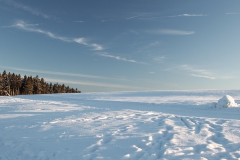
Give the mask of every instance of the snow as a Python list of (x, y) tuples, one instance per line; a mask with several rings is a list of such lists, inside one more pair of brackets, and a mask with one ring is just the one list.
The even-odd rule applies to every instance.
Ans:
[(238, 106), (238, 104), (236, 104), (234, 99), (229, 95), (226, 95), (220, 99), (219, 100), (217, 104), (216, 105), (217, 108), (221, 108), (234, 107)]
[[(31, 159), (62, 160), (70, 159), (95, 160), (100, 159), (113, 160), (118, 159), (127, 160), (184, 159), (240, 159), (240, 107), (236, 104), (240, 102), (240, 90), (207, 90), (205, 91), (165, 91), (131, 92), (95, 93), (77, 94), (30, 95), (28, 96), (0, 97), (0, 159), (6, 159), (33, 160)], [(224, 107), (211, 108), (211, 104), (216, 103)], [(223, 95), (231, 95), (235, 100), (229, 96)]]

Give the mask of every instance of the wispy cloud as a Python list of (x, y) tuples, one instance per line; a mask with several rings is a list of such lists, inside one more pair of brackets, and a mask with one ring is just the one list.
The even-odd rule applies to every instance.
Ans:
[(140, 17), (144, 17), (143, 16), (154, 14), (152, 13), (146, 13), (144, 14), (140, 14), (126, 18), (128, 20)]
[(94, 43), (92, 44), (88, 43), (86, 39), (84, 38), (72, 38), (62, 37), (55, 34), (51, 32), (47, 31), (37, 28), (34, 27), (38, 25), (39, 24), (28, 24), (23, 21), (19, 20), (13, 25), (12, 25), (8, 27), (12, 27), (24, 30), (26, 31), (40, 33), (46, 35), (51, 38), (56, 39), (65, 42), (73, 43), (72, 42), (76, 43), (90, 47), (94, 50), (103, 50), (103, 47), (100, 45)]
[(156, 42), (153, 42), (148, 45), (149, 47), (153, 46), (157, 46), (161, 44), (159, 41), (154, 41)]
[(153, 60), (159, 63), (164, 62), (162, 61), (166, 58), (163, 56), (157, 56), (159, 57), (154, 57)]
[(110, 19), (102, 20), (101, 22), (113, 21), (118, 20), (125, 20), (140, 19), (138, 20), (143, 19), (149, 19), (153, 17), (154, 15), (154, 17), (160, 13), (135, 13), (135, 15), (134, 16), (124, 17), (125, 18), (121, 17), (123, 18)]
[(91, 44), (89, 45), (95, 49), (93, 50), (98, 50), (99, 51), (104, 49), (101, 45), (97, 44), (93, 43), (95, 44)]
[(74, 21), (72, 22), (79, 23), (83, 23), (85, 21)]
[[(16, 28), (17, 26), (17, 21), (15, 24), (8, 26), (2, 26), (2, 28)], [(37, 24), (26, 24), (25, 22), (25, 26), (28, 27), (34, 27), (40, 25), (36, 23)], [(18, 25), (20, 25), (19, 23)]]
[(214, 77), (203, 75), (191, 74), (192, 76), (197, 77), (211, 79), (217, 79)]
[(122, 57), (109, 54), (105, 52), (103, 53), (98, 53), (97, 55), (104, 57), (111, 58), (116, 60), (129, 62), (134, 63), (146, 64), (147, 63), (141, 62), (139, 62), (135, 60), (129, 59)]
[(209, 15), (199, 14), (182, 14), (178, 15), (168, 16), (169, 17), (173, 17), (171, 18), (178, 17), (200, 17), (207, 16)]
[(195, 34), (195, 32), (193, 31), (176, 30), (168, 29), (159, 29), (157, 30), (147, 30), (146, 32), (150, 34), (156, 34), (169, 35), (173, 35), (182, 36)]
[(47, 19), (51, 18), (50, 16), (42, 12), (37, 10), (38, 9), (34, 9), (26, 5), (24, 5), (20, 3), (16, 2), (12, 0), (2, 0), (2, 2), (6, 3), (4, 4), (10, 5), (14, 7), (28, 12), (34, 15), (42, 17)]
[(222, 72), (216, 71), (212, 71), (204, 69), (199, 69), (195, 67), (188, 65), (184, 64), (186, 65), (180, 65), (173, 67), (164, 69), (164, 71), (178, 71), (184, 72), (182, 71), (189, 73), (190, 77), (191, 76), (202, 78), (211, 79), (211, 80), (218, 79), (240, 79), (239, 74), (238, 72), (230, 71), (232, 72), (226, 71), (227, 72), (220, 71)]
[(212, 73), (209, 72), (209, 71), (201, 69), (197, 69), (192, 67), (188, 65), (183, 65), (179, 66), (180, 71), (181, 70), (184, 70), (190, 72), (191, 74), (191, 76), (203, 78), (211, 79), (215, 79), (217, 78), (213, 76)]
[(143, 19), (143, 20), (145, 19), (146, 20), (150, 19), (148, 20), (153, 19), (165, 18), (169, 18), (184, 17), (205, 17), (209, 15), (203, 14), (186, 14), (172, 15), (165, 16), (161, 15), (158, 14), (160, 13), (154, 13), (152, 14), (147, 15), (140, 17), (139, 18), (139, 19)]
[(89, 82), (81, 81), (77, 81), (67, 80), (61, 79), (47, 78), (43, 78), (47, 81), (56, 82), (62, 83), (75, 84), (87, 86), (103, 87), (110, 88), (115, 88), (130, 89), (128, 88), (133, 89), (140, 89), (137, 87), (128, 86), (122, 85), (112, 84), (106, 83), (108, 84), (104, 83)]
[(103, 22), (111, 21), (120, 20), (130, 20), (134, 19), (141, 20), (149, 20), (153, 19), (166, 18), (184, 17), (205, 17), (209, 15), (203, 14), (187, 14), (171, 15), (166, 15), (164, 16), (160, 13), (135, 13), (135, 15), (134, 16), (130, 16), (126, 18), (109, 19), (108, 19), (100, 21)]
[(198, 69), (191, 67), (193, 66), (185, 65), (180, 65), (179, 67), (183, 70), (185, 70), (197, 73), (206, 74), (210, 74), (210, 72), (202, 69)]
[(9, 69), (18, 71), (22, 71), (27, 72), (40, 74), (40, 73), (44, 74), (57, 75), (64, 76), (79, 77), (85, 78), (96, 79), (108, 79), (121, 80), (123, 79), (117, 78), (106, 77), (100, 76), (90, 75), (84, 74), (70, 73), (62, 72), (48, 71), (40, 70), (32, 69), (20, 68), (5, 66), (0, 66), (1, 67), (5, 69)]
[(239, 15), (240, 13), (228, 12), (230, 13), (225, 13), (228, 15)]

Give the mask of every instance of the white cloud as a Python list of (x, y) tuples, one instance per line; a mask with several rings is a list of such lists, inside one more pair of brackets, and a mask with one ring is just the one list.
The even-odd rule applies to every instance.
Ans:
[(111, 55), (107, 53), (98, 53), (97, 55), (104, 57), (115, 59), (120, 61), (124, 61), (134, 63), (147, 64), (143, 62), (137, 62), (139, 61), (124, 58), (119, 56)]
[(170, 35), (176, 35), (178, 36), (191, 35), (196, 33), (193, 31), (188, 31), (178, 30), (164, 29), (160, 29), (158, 30), (147, 30), (146, 32), (151, 34), (155, 34)]
[(108, 79), (121, 80), (123, 79), (117, 78), (106, 77), (100, 76), (90, 75), (84, 74), (70, 73), (62, 72), (48, 71), (40, 70), (30, 69), (20, 68), (12, 67), (4, 66), (0, 66), (1, 67), (6, 69), (6, 68), (18, 71), (22, 71), (27, 72), (40, 74), (39, 73), (54, 75), (67, 76), (76, 77), (80, 77), (94, 79)]
[(217, 79), (214, 77), (203, 75), (191, 74), (192, 76), (197, 77), (211, 79)]
[(191, 76), (203, 78), (211, 79), (215, 79), (217, 78), (211, 75), (213, 74), (208, 71), (201, 69), (197, 69), (192, 67), (188, 65), (182, 65), (178, 67), (180, 70), (184, 70), (190, 72), (191, 74)]
[(229, 15), (236, 15), (240, 14), (240, 13), (239, 13), (230, 12), (225, 14)]
[(115, 19), (108, 19), (104, 20), (101, 20), (101, 22), (102, 22), (115, 21), (113, 20)]
[(87, 86), (105, 87), (110, 88), (122, 88), (129, 89), (129, 88), (133, 89), (137, 89), (137, 87), (126, 86), (122, 85), (110, 84), (102, 83), (90, 82), (78, 81), (74, 81), (61, 79), (45, 78), (43, 78), (47, 81), (56, 82), (64, 83), (75, 84)]
[(180, 65), (170, 68), (163, 69), (166, 71), (184, 71), (188, 73), (192, 76), (202, 78), (213, 79), (211, 80), (218, 79), (240, 79), (238, 75), (240, 74), (234, 72), (234, 71), (229, 72), (229, 71), (224, 72), (222, 71), (214, 71), (214, 72), (202, 69), (198, 69), (194, 67), (187, 65)]
[(93, 50), (99, 50), (97, 51), (102, 50), (103, 50), (103, 47), (100, 45), (94, 43), (94, 44), (89, 45), (91, 46), (95, 49)]
[(15, 6), (13, 7), (18, 8), (28, 12), (34, 15), (42, 17), (48, 19), (50, 18), (50, 16), (46, 14), (41, 12), (42, 11), (39, 11), (30, 7), (16, 2), (12, 0), (3, 0), (4, 3), (8, 5)]
[(12, 27), (24, 30), (26, 31), (40, 33), (48, 36), (54, 39), (60, 40), (66, 42), (70, 42), (70, 43), (74, 42), (80, 44), (93, 48), (93, 50), (103, 50), (103, 47), (100, 45), (93, 43), (95, 44), (91, 44), (87, 43), (85, 38), (72, 38), (62, 37), (54, 34), (54, 33), (40, 29), (36, 28), (33, 28), (38, 25), (34, 24), (28, 24), (23, 21), (19, 20), (13, 25), (12, 25), (8, 27)]
[(74, 39), (73, 40), (73, 41), (79, 44), (88, 45), (86, 42), (85, 38), (76, 38)]
[(167, 16), (170, 17), (200, 17), (207, 16), (209, 15), (199, 14), (181, 14), (182, 15)]
[(128, 20), (140, 17), (151, 14), (153, 13), (144, 13), (146, 14), (141, 14), (134, 16), (126, 18)]
[(164, 62), (162, 61), (166, 58), (163, 56), (159, 56), (161, 57), (154, 57), (153, 60), (159, 62)]
[(79, 23), (83, 23), (85, 21), (74, 21), (72, 22)]
[(127, 61), (128, 62), (137, 63), (137, 61), (133, 60), (128, 60), (130, 59), (123, 58), (119, 56), (109, 55), (111, 54), (105, 53), (98, 53), (99, 57), (100, 56), (111, 58), (118, 60)]
[(210, 74), (210, 72), (205, 70), (199, 69), (194, 68), (188, 65), (180, 65), (182, 66), (178, 66), (183, 70), (186, 70), (192, 72), (204, 74)]
[(141, 19), (155, 19), (164, 18), (168, 18), (183, 17), (204, 17), (209, 15), (203, 14), (183, 14), (168, 16), (162, 16), (161, 14), (157, 13), (153, 13), (146, 16), (138, 18)]
[(9, 28), (16, 27), (14, 28), (21, 27), (25, 27), (23, 26), (28, 27), (34, 27), (40, 25), (38, 24), (27, 24), (25, 23), (24, 25), (20, 23), (17, 22), (19, 22), (18, 20), (15, 24), (8, 26), (2, 26), (2, 28)]
[(148, 45), (148, 47), (157, 46), (161, 44), (160, 42), (156, 41), (151, 43)]

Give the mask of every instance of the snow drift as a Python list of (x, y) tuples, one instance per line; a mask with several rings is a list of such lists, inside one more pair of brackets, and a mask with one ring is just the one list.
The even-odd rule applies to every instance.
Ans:
[(216, 102), (216, 108), (224, 108), (233, 107), (237, 107), (238, 105), (239, 104), (235, 103), (235, 101), (230, 95), (226, 95), (224, 96), (220, 99), (219, 99), (217, 104)]

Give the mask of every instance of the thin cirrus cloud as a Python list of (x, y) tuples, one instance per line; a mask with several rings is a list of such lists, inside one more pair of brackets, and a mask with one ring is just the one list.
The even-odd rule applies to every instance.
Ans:
[(230, 13), (226, 13), (226, 15), (239, 15), (240, 13), (228, 12)]
[(135, 60), (129, 59), (122, 57), (109, 54), (105, 52), (103, 53), (98, 53), (97, 55), (104, 57), (111, 58), (116, 60), (129, 62), (134, 63), (146, 64), (147, 63), (141, 62), (139, 62)]
[(199, 14), (182, 14), (178, 15), (168, 16), (169, 17), (173, 17), (171, 18), (178, 17), (202, 17), (207, 16), (209, 15)]
[(190, 72), (191, 74), (191, 76), (202, 78), (212, 79), (212, 80), (217, 78), (211, 75), (213, 74), (208, 71), (201, 69), (197, 69), (192, 67), (188, 65), (182, 65), (178, 67), (180, 70), (184, 70)]
[[(75, 43), (76, 43), (90, 47), (94, 50), (103, 50), (103, 47), (101, 45), (93, 43), (93, 44), (88, 44), (85, 38), (72, 38), (62, 37), (54, 34), (54, 33), (40, 29), (34, 27), (39, 25), (37, 24), (28, 24), (23, 21), (19, 20), (13, 25), (7, 27), (12, 27), (24, 30), (26, 31), (38, 33), (46, 35), (51, 38), (59, 40), (64, 42)], [(4, 27), (6, 27), (5, 25)]]
[(164, 56), (160, 56), (158, 57), (154, 57), (153, 60), (159, 63), (163, 62), (165, 58)]
[(72, 22), (79, 23), (83, 23), (85, 21), (74, 21)]
[(146, 13), (144, 14), (139, 14), (135, 16), (133, 16), (126, 18), (128, 20), (136, 18), (143, 17), (154, 14), (152, 13)]
[(128, 88), (129, 90), (129, 88), (134, 89), (140, 89), (137, 87), (127, 86), (123, 85), (111, 84), (101, 83), (91, 82), (79, 81), (75, 81), (60, 79), (49, 78), (45, 78), (46, 81), (57, 82), (64, 83), (75, 84), (87, 86), (103, 87), (104, 87), (112, 89), (113, 88), (120, 88), (124, 89)]
[(211, 79), (217, 79), (214, 77), (203, 75), (191, 74), (192, 76), (197, 77)]
[(14, 7), (28, 12), (34, 15), (38, 16), (48, 19), (52, 18), (50, 16), (42, 12), (37, 10), (30, 7), (16, 2), (12, 0), (1, 0), (6, 4)]
[(195, 34), (195, 32), (193, 31), (176, 30), (168, 29), (159, 29), (157, 30), (147, 30), (146, 33), (151, 34), (158, 34), (167, 35), (171, 35), (182, 36)]
[[(209, 15), (203, 14), (181, 14), (177, 15), (163, 16), (158, 14), (160, 13), (154, 13), (147, 15), (145, 14), (144, 16), (140, 15), (141, 16), (135, 16), (140, 18), (138, 19), (147, 19), (145, 20), (150, 19), (154, 19), (165, 18), (169, 18), (184, 17), (205, 17)], [(135, 18), (134, 16), (133, 18)]]
[(96, 79), (106, 79), (117, 80), (121, 80), (123, 79), (116, 78), (106, 77), (100, 76), (90, 75), (82, 74), (72, 73), (60, 72), (50, 71), (38, 70), (32, 69), (20, 68), (5, 66), (0, 66), (0, 67), (5, 68), (6, 68), (18, 71), (22, 71), (26, 72), (35, 73), (40, 74), (38, 73), (46, 74), (55, 75), (64, 76), (79, 77), (85, 78)]
[[(191, 74), (189, 75), (200, 78), (204, 78), (213, 80), (218, 79), (229, 79), (240, 78), (238, 77), (237, 77), (235, 73), (231, 73), (227, 75), (223, 75), (221, 72), (221, 74), (215, 73), (213, 73), (207, 70), (202, 69), (198, 69), (189, 65), (179, 65), (181, 66), (177, 66), (173, 68), (164, 69), (167, 71), (175, 70), (180, 71), (185, 71), (189, 73)], [(215, 76), (217, 75), (222, 75), (220, 76)]]

